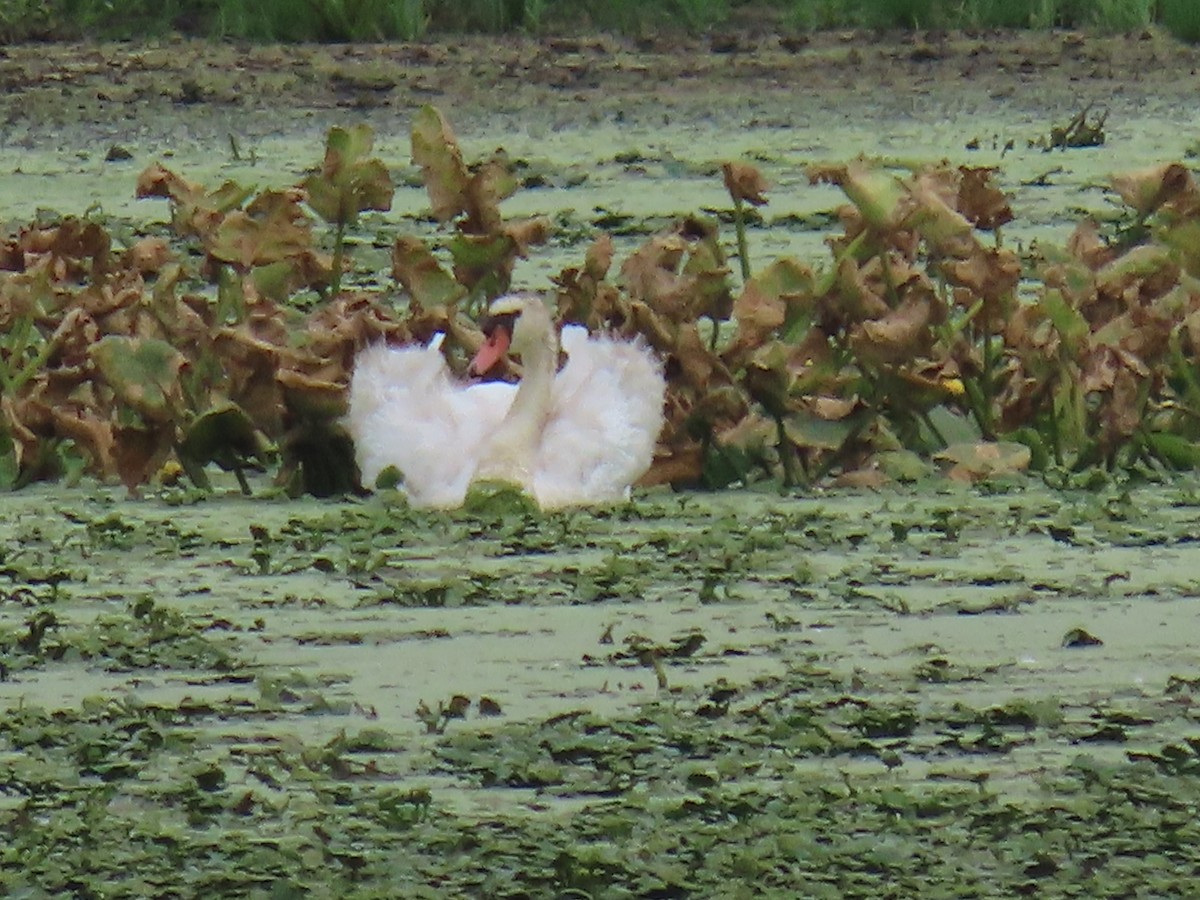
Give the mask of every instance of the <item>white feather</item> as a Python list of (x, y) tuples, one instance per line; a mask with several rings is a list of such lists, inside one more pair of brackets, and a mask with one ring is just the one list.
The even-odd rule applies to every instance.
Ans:
[[(521, 457), (510, 478), (530, 490), (541, 507), (550, 508), (616, 501), (628, 496), (629, 488), (649, 468), (663, 420), (664, 380), (659, 362), (644, 344), (588, 335), (582, 327), (567, 326), (560, 339), (569, 359), (560, 372), (542, 376), (553, 378), (548, 409), (537, 410), (542, 425), (531, 442), (518, 444)], [(499, 382), (465, 384), (455, 380), (445, 363), (437, 338), (427, 347), (392, 349), (378, 344), (359, 353), (351, 382), (347, 425), (353, 438), (363, 481), (370, 487), (385, 467), (394, 466), (403, 474), (403, 486), (412, 505), (447, 508), (460, 506), (479, 468), (489, 468), (489, 437), (505, 422), (519, 387)], [(547, 315), (543, 333), (534, 337), (557, 349)], [(542, 316), (526, 315), (535, 328)], [(540, 377), (526, 365), (526, 379)], [(511, 307), (514, 298), (501, 298)]]

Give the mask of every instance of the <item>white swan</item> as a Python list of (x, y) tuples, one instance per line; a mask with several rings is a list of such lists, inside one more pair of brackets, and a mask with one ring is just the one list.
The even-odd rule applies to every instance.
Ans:
[(590, 335), (580, 326), (563, 327), (562, 346), (568, 361), (556, 375), (560, 347), (548, 308), (536, 296), (510, 295), (493, 301), (487, 340), (471, 364), (472, 371), (485, 372), (507, 351), (521, 356), (523, 376), (519, 386), (499, 382), (463, 384), (454, 379), (440, 351), (440, 334), (426, 347), (393, 349), (378, 344), (358, 354), (350, 384), (347, 426), (353, 438), (363, 483), (371, 487), (388, 465), (399, 470), (409, 502), (415, 506), (446, 508), (462, 506), (470, 483), (486, 480), (512, 482), (528, 492), (543, 509), (617, 501), (628, 497), (630, 485), (648, 470), (662, 425), (665, 383), (659, 362), (644, 344)]

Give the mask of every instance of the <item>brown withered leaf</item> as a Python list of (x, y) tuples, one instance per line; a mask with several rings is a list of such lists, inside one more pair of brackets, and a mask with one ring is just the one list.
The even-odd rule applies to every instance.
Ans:
[(881, 318), (889, 313), (891, 309), (886, 299), (887, 284), (881, 277), (881, 268), (874, 264), (876, 258), (861, 268), (854, 259), (844, 258), (838, 263), (833, 290), (828, 296), (821, 298), (821, 321), (831, 332), (859, 321)]
[(96, 222), (88, 222), (72, 217), (64, 220), (62, 224), (53, 230), (54, 237), (50, 249), (51, 253), (59, 258), (74, 260), (91, 259), (93, 263), (91, 270), (92, 277), (97, 278), (107, 269), (111, 240), (106, 230)]
[(49, 346), (44, 350), (46, 363), (57, 368), (68, 367), (81, 367), (89, 365), (88, 356), (90, 349), (99, 339), (100, 333), (94, 318), (81, 306), (74, 306), (59, 321), (48, 342)]
[(1133, 208), (1140, 216), (1146, 217), (1163, 205), (1185, 194), (1195, 194), (1196, 186), (1188, 169), (1180, 163), (1173, 162), (1111, 176), (1111, 182), (1114, 189), (1126, 204)]
[(1094, 218), (1088, 217), (1078, 223), (1070, 236), (1066, 245), (1066, 252), (1092, 269), (1097, 269), (1112, 260), (1117, 252), (1116, 248), (1102, 240), (1098, 223)]
[(492, 157), (477, 166), (467, 183), (464, 198), (464, 204), (467, 216), (461, 227), (468, 234), (491, 234), (499, 230), (503, 222), (499, 204), (513, 194), (519, 186), (519, 182), (512, 172), (507, 156), (501, 151), (497, 151)]
[(768, 186), (766, 180), (757, 167), (747, 163), (728, 161), (722, 163), (722, 171), (725, 185), (735, 203), (744, 201), (756, 206), (764, 205), (768, 202), (765, 193)]
[(98, 280), (109, 270), (111, 241), (106, 231), (97, 223), (85, 221), (69, 216), (56, 226), (41, 228), (32, 227), (22, 230), (17, 239), (23, 253), (22, 268), (42, 272), (51, 282), (74, 281), (86, 278)]
[(1101, 444), (1111, 451), (1136, 432), (1143, 422), (1143, 415), (1141, 399), (1141, 389), (1146, 377), (1129, 365), (1121, 365), (1115, 369), (1111, 391), (1102, 403), (1100, 416), (1101, 434)]
[(946, 259), (940, 263), (939, 268), (942, 274), (950, 284), (966, 288), (969, 292), (968, 299), (963, 305), (973, 305), (975, 297), (984, 301), (984, 315), (993, 328), (1002, 326), (1018, 301), (1016, 293), (1022, 274), (1020, 261), (1015, 252), (1006, 248), (985, 248), (978, 245), (976, 251), (964, 259)]
[(314, 309), (305, 320), (298, 342), (298, 354), (283, 359), (283, 365), (314, 377), (344, 385), (348, 382), (354, 354), (368, 344), (383, 340), (390, 343), (427, 342), (434, 332), (447, 330), (448, 313), (443, 307), (415, 314), (411, 311), (403, 321), (374, 294), (355, 293), (343, 295)]
[(91, 472), (104, 480), (119, 475), (115, 454), (116, 439), (112, 422), (101, 418), (91, 409), (56, 405), (50, 409), (57, 435), (71, 439), (83, 450), (89, 460)]
[(1013, 220), (1014, 216), (1007, 196), (991, 182), (992, 176), (998, 170), (993, 167), (980, 167), (960, 166), (958, 170), (960, 177), (956, 207), (976, 228), (991, 231)]
[(850, 345), (859, 358), (877, 364), (896, 364), (915, 360), (929, 349), (935, 339), (930, 327), (937, 322), (934, 302), (930, 296), (919, 295), (908, 298), (896, 309), (877, 319), (867, 320), (855, 325), (850, 332)]
[(816, 416), (827, 421), (838, 421), (844, 419), (862, 406), (861, 401), (856, 398), (848, 398), (821, 396), (816, 396), (804, 405)]
[(42, 437), (34, 430), (40, 421), (50, 420), (50, 407), (43, 403), (38, 403), (27, 398), (18, 399), (6, 394), (0, 394), (0, 429), (12, 442), (15, 461), (18, 471), (26, 467), (29, 461), (37, 458), (43, 441)]
[(681, 448), (659, 447), (649, 469), (636, 483), (644, 487), (669, 484), (698, 484), (704, 469), (704, 453), (700, 444), (694, 443)]
[(593, 279), (598, 280), (605, 278), (612, 264), (615, 250), (613, 241), (610, 235), (602, 232), (589, 246), (585, 254), (584, 272)]
[(625, 259), (620, 270), (619, 281), (632, 301), (645, 303), (666, 319), (678, 323), (694, 322), (700, 315), (726, 319), (732, 304), (728, 281), (729, 272), (710, 225), (689, 217), (654, 235)]
[(677, 287), (680, 266), (687, 249), (687, 241), (677, 233), (667, 232), (653, 236), (625, 259), (620, 270), (620, 280), (632, 299), (642, 301), (653, 307), (659, 297), (669, 294)]
[(682, 269), (682, 274), (690, 283), (688, 290), (696, 296), (690, 307), (696, 316), (706, 316), (714, 320), (727, 320), (732, 313), (733, 298), (729, 280), (730, 271), (726, 263), (726, 259), (713, 230), (704, 229), (696, 233), (689, 247), (689, 252)]
[(882, 231), (891, 232), (901, 227), (908, 212), (906, 200), (910, 192), (897, 177), (875, 164), (859, 159), (843, 165), (811, 165), (805, 171), (811, 184), (830, 183), (839, 186), (855, 206), (857, 214), (872, 228)]
[[(1179, 264), (1170, 248), (1157, 244), (1146, 244), (1132, 249), (1108, 263), (1096, 272), (1096, 290), (1101, 297), (1113, 298), (1122, 297), (1128, 302), (1135, 300), (1140, 302), (1163, 295), (1178, 283), (1180, 272)], [(1114, 315), (1124, 311), (1125, 302), (1113, 307)], [(1096, 319), (1089, 311), (1089, 319), (1095, 323)]]
[(728, 384), (731, 380), (727, 370), (702, 339), (695, 323), (683, 325), (677, 332), (673, 356), (679, 367), (682, 378), (693, 387), (702, 390), (717, 384)]
[(192, 236), (204, 239), (222, 220), (227, 213), (240, 207), (254, 192), (229, 180), (210, 192), (197, 183), (186, 180), (158, 163), (154, 163), (141, 173), (138, 179), (136, 193), (137, 198), (164, 197), (171, 201), (173, 229), (182, 237)]
[(278, 437), (283, 430), (286, 411), (281, 388), (276, 378), (284, 354), (279, 345), (255, 336), (249, 324), (243, 323), (237, 326), (220, 328), (214, 336), (214, 343), (226, 373), (225, 389), (228, 399), (244, 410), (261, 430), (269, 436)]
[(745, 284), (741, 293), (734, 302), (733, 315), (737, 323), (737, 330), (733, 339), (722, 355), (730, 365), (736, 367), (746, 353), (752, 351), (775, 333), (788, 340), (794, 340), (807, 330), (813, 309), (814, 276), (810, 268), (792, 258), (781, 258), (760, 271)]
[(131, 269), (143, 275), (158, 274), (171, 259), (171, 247), (165, 239), (157, 237), (146, 237), (137, 241), (125, 251), (121, 259), (122, 267)]
[(176, 426), (172, 423), (163, 423), (140, 428), (120, 426), (114, 428), (114, 441), (112, 454), (117, 473), (124, 485), (132, 492), (145, 483), (160, 469), (173, 452), (176, 442)]
[(410, 295), (412, 302), (421, 308), (452, 307), (467, 293), (467, 289), (442, 267), (423, 240), (407, 235), (400, 235), (395, 240), (392, 251), (392, 274)]
[(278, 382), (282, 388), (285, 404), (290, 412), (314, 420), (332, 420), (345, 415), (347, 408), (346, 386), (349, 374), (344, 372), (338, 380), (331, 380), (314, 377), (293, 369), (282, 369), (277, 375)]
[(748, 346), (756, 346), (784, 324), (786, 311), (786, 301), (777, 294), (769, 294), (759, 282), (752, 278), (743, 288), (734, 305), (734, 313), (737, 323), (737, 341)]
[(24, 272), (26, 268), (26, 255), (19, 238), (15, 237), (3, 241), (0, 245), (0, 271), (17, 272)]
[(952, 444), (934, 455), (934, 459), (950, 465), (946, 475), (955, 480), (971, 482), (998, 475), (1014, 474), (1027, 470), (1031, 460), (1031, 452), (1028, 446), (1013, 442), (985, 442)]
[(635, 332), (642, 335), (654, 349), (662, 354), (669, 353), (675, 345), (674, 330), (645, 303), (640, 301), (634, 301), (629, 304), (629, 320)]
[(520, 258), (527, 258), (530, 247), (545, 243), (550, 237), (553, 230), (553, 226), (549, 218), (542, 216), (531, 217), (504, 224), (501, 230), (512, 242), (514, 251)]
[(150, 197), (163, 197), (179, 203), (194, 200), (203, 195), (204, 190), (200, 184), (188, 180), (168, 169), (159, 162), (155, 162), (142, 171), (137, 179), (135, 196), (139, 199)]
[(1181, 335), (1184, 339), (1183, 348), (1191, 353), (1193, 357), (1200, 356), (1200, 308), (1193, 308), (1181, 317)]
[(872, 460), (862, 467), (848, 471), (841, 472), (833, 480), (834, 487), (849, 488), (857, 490), (878, 490), (891, 483), (892, 477), (878, 465), (876, 461)]
[(957, 173), (943, 166), (921, 170), (908, 181), (912, 210), (905, 219), (905, 224), (914, 229), (932, 246), (942, 253), (963, 256), (970, 254), (977, 245), (972, 233), (972, 224), (957, 208)]
[(412, 160), (420, 167), (435, 218), (441, 222), (447, 222), (465, 210), (469, 174), (453, 131), (439, 110), (429, 104), (421, 108), (414, 117), (411, 132)]
[(311, 250), (312, 243), (311, 224), (301, 205), (303, 194), (295, 190), (281, 191), (264, 191), (244, 210), (235, 210), (226, 215), (211, 233), (206, 243), (207, 252), (214, 258), (234, 265), (245, 271), (255, 267), (295, 258)]

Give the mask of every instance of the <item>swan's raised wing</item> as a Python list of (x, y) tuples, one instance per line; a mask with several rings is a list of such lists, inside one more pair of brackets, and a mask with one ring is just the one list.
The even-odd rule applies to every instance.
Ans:
[(581, 327), (564, 327), (561, 342), (569, 360), (555, 379), (551, 412), (545, 428), (534, 473), (534, 488), (539, 502), (545, 509), (580, 503), (615, 501), (627, 496), (629, 486), (648, 470), (663, 422), (664, 378), (657, 358), (643, 343), (614, 340), (605, 336), (589, 337)]
[(385, 467), (394, 466), (401, 472), (408, 499), (416, 506), (452, 507), (461, 504), (487, 434), (497, 426), (511, 405), (515, 387), (500, 383), (462, 385), (454, 380), (435, 341), (428, 346), (393, 349), (383, 345), (368, 347), (357, 355), (351, 381), (346, 425), (353, 438), (363, 483), (371, 487)]

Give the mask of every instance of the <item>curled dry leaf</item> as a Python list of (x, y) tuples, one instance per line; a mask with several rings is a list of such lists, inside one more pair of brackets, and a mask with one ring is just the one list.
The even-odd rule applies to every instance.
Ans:
[(812, 165), (805, 172), (811, 184), (826, 183), (834, 184), (841, 188), (854, 205), (857, 213), (869, 227), (885, 232), (899, 229), (907, 212), (904, 201), (908, 193), (902, 182), (890, 173), (863, 160), (857, 160), (845, 165)]
[(1166, 203), (1174, 201), (1185, 195), (1196, 197), (1196, 185), (1188, 169), (1180, 163), (1168, 163), (1112, 176), (1111, 182), (1114, 189), (1125, 203), (1134, 209), (1140, 217), (1148, 216)]
[(416, 308), (452, 307), (467, 293), (467, 289), (442, 267), (423, 241), (411, 236), (401, 235), (396, 238), (392, 250), (392, 274), (407, 292)]
[(522, 258), (526, 258), (531, 247), (545, 243), (549, 238), (553, 229), (552, 223), (546, 216), (538, 216), (509, 223), (503, 226), (503, 232), (512, 242), (514, 252)]
[(431, 201), (433, 215), (438, 221), (447, 222), (460, 214), (466, 208), (466, 197), (469, 175), (452, 129), (438, 110), (426, 104), (415, 116), (411, 128), (412, 161), (421, 168), (424, 182)]
[(597, 281), (605, 278), (611, 267), (615, 250), (611, 236), (606, 233), (596, 238), (588, 248), (585, 254), (584, 271), (589, 277)]
[(499, 204), (511, 196), (519, 186), (519, 182), (512, 172), (506, 155), (498, 151), (494, 156), (480, 164), (471, 175), (466, 187), (464, 202), (467, 217), (462, 229), (468, 234), (491, 234), (500, 229), (504, 223)]
[(143, 275), (156, 274), (165, 267), (172, 257), (172, 253), (168, 243), (165, 239), (157, 237), (146, 237), (135, 242), (124, 254), (122, 260), (122, 266), (136, 271)]
[(934, 459), (951, 465), (960, 480), (973, 481), (997, 475), (1013, 474), (1026, 470), (1031, 462), (1031, 451), (1027, 445), (1011, 442), (985, 442), (953, 444), (935, 454)]
[(1001, 328), (1017, 303), (1017, 290), (1022, 274), (1020, 261), (1015, 252), (1005, 248), (986, 248), (977, 245), (974, 252), (964, 259), (948, 259), (941, 262), (937, 269), (950, 284), (967, 289), (964, 299), (960, 300), (960, 305), (969, 306), (980, 300), (984, 302), (984, 314), (991, 328)]
[(956, 202), (957, 210), (977, 228), (991, 232), (1014, 219), (1014, 215), (1006, 195), (992, 183), (992, 177), (998, 169), (992, 167), (976, 167), (960, 166), (958, 172), (960, 177)]
[(969, 255), (978, 245), (973, 235), (972, 223), (956, 207), (958, 196), (957, 172), (942, 167), (921, 171), (906, 184), (908, 195), (902, 207), (911, 207), (905, 218), (905, 225), (913, 229), (924, 238), (936, 253), (960, 256)]
[(932, 294), (916, 294), (906, 299), (901, 306), (882, 317), (864, 321), (852, 327), (850, 333), (850, 344), (860, 358), (878, 364), (894, 364), (914, 361), (931, 348), (934, 337), (929, 327), (939, 319), (939, 307)]
[(159, 163), (154, 163), (141, 173), (138, 179), (136, 193), (137, 198), (162, 197), (171, 201), (173, 229), (181, 235), (205, 239), (229, 212), (240, 207), (252, 195), (252, 190), (230, 181), (211, 191), (172, 172)]
[(758, 169), (751, 164), (739, 162), (723, 162), (722, 169), (725, 185), (735, 203), (746, 202), (756, 206), (764, 205), (768, 202), (765, 193), (768, 186), (766, 180)]

